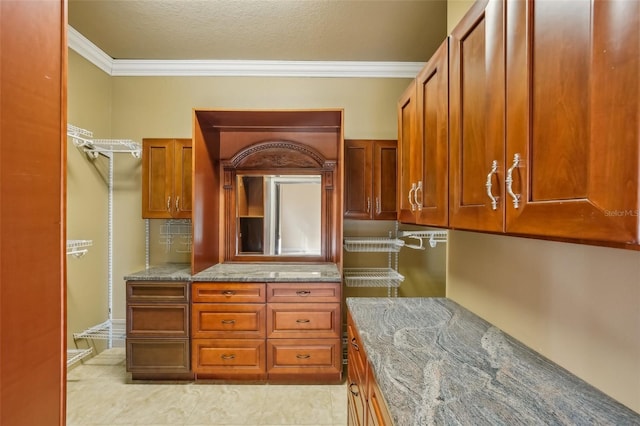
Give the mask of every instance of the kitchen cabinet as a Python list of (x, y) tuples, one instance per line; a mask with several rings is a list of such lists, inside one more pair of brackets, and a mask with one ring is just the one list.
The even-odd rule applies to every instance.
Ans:
[[(504, 182), (504, 175), (498, 170), (504, 170), (505, 113), (504, 38), (504, 2), (500, 0), (477, 1), (450, 34), (450, 78), (449, 82), (450, 104), (450, 194), (449, 223), (452, 228), (502, 232), (504, 223), (504, 192), (500, 189)], [(496, 200), (493, 205), (489, 193)]]
[(374, 374), (369, 363), (361, 340), (350, 313), (347, 311), (348, 359), (348, 376), (347, 380), (348, 392), (347, 404), (348, 408), (348, 425), (353, 426), (361, 426), (370, 425), (375, 426), (394, 425), (382, 395), (376, 382)]
[(345, 140), (345, 184), (344, 217), (349, 219), (382, 220), (397, 220), (397, 199), (396, 195), (397, 179), (397, 140)]
[(189, 327), (189, 286), (188, 282), (162, 281), (126, 281), (126, 357), (127, 371), (131, 373), (133, 379), (192, 379), (190, 372)]
[(192, 202), (192, 139), (143, 139), (142, 164), (142, 217), (150, 219), (187, 219), (191, 218)]
[(449, 103), (449, 63), (448, 40), (445, 40), (419, 73), (414, 81), (407, 89), (398, 102), (400, 166), (400, 175), (398, 188), (400, 209), (399, 220), (404, 223), (444, 227), (448, 226), (448, 207), (449, 119), (448, 107)]
[(509, 2), (506, 12), (506, 144), (504, 170), (506, 223), (506, 232), (624, 243), (639, 243), (639, 194), (640, 129), (638, 122), (640, 107), (639, 79), (640, 35), (640, 3), (636, 1), (619, 2), (580, 0), (568, 2), (537, 1), (528, 2)]
[(342, 376), (341, 313), (341, 283), (267, 283), (267, 373), (270, 381), (291, 381), (336, 383), (340, 382)]
[(191, 319), (192, 337), (192, 361), (193, 371), (197, 378), (232, 380), (266, 380), (265, 355), (265, 300), (265, 283), (198, 282), (192, 284), (192, 315)]
[(192, 295), (192, 365), (197, 378), (228, 380), (249, 380), (279, 382), (333, 383), (341, 381), (342, 357), (340, 334), (341, 326), (341, 298), (340, 283), (266, 283), (198, 282), (193, 284)]
[(639, 240), (639, 132), (637, 121), (639, 111), (638, 74), (640, 5), (636, 2), (594, 2), (583, 0), (570, 3), (538, 1), (509, 3), (505, 11), (503, 2), (490, 0), (476, 3), (451, 34), (450, 123), (450, 226), (454, 228), (536, 236), (546, 238), (610, 243), (637, 244)]
[(398, 124), (398, 163), (399, 167), (398, 174), (398, 218), (401, 222), (410, 223), (414, 223), (415, 219), (415, 193), (417, 189), (417, 162), (416, 160), (419, 156), (417, 138), (416, 108), (417, 100), (416, 83), (414, 79), (405, 90), (399, 99), (397, 104)]

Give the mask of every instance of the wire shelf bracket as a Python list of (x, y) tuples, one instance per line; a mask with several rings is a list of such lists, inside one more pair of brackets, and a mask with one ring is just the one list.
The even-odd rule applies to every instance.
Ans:
[(408, 238), (414, 239), (418, 241), (418, 244), (406, 244), (403, 246), (414, 249), (422, 250), (426, 249), (423, 241), (428, 240), (428, 243), (431, 248), (435, 248), (438, 243), (446, 243), (447, 241), (448, 235), (447, 231), (422, 231), (400, 231), (399, 237)]
[(93, 353), (93, 348), (86, 349), (67, 349), (67, 366), (68, 368), (76, 364), (89, 356)]
[(67, 136), (71, 138), (75, 146), (79, 148), (83, 148), (85, 152), (90, 158), (95, 159), (101, 154), (109, 158), (114, 153), (128, 153), (132, 155), (136, 158), (141, 158), (142, 148), (140, 144), (131, 140), (123, 139), (93, 139), (93, 132), (67, 123)]
[(88, 251), (87, 247), (93, 246), (92, 240), (67, 240), (66, 247), (66, 255), (72, 255), (77, 258), (84, 256)]

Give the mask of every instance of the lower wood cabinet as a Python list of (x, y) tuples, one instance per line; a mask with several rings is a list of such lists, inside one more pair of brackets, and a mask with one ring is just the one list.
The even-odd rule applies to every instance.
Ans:
[(191, 349), (193, 371), (197, 379), (228, 380), (252, 380), (276, 382), (338, 383), (342, 376), (341, 311), (341, 283), (247, 283), (197, 282), (192, 284)]
[(172, 380), (193, 378), (190, 367), (189, 286), (189, 282), (161, 281), (127, 281), (126, 286), (127, 301), (126, 306), (126, 370), (132, 374), (132, 379), (157, 379)]
[(348, 355), (348, 425), (353, 426), (384, 426), (393, 425), (393, 421), (389, 413), (371, 367), (367, 359), (363, 345), (357, 330), (349, 313), (347, 313)]

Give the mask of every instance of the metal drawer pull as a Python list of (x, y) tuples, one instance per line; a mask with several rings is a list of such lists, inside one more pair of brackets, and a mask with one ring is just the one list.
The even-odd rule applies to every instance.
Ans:
[(367, 207), (366, 212), (369, 213), (370, 213), (371, 207), (371, 202), (370, 197), (367, 197)]
[(222, 354), (220, 359), (227, 360), (235, 359), (235, 354)]
[(175, 208), (178, 213), (180, 210), (179, 205), (179, 201), (180, 197), (178, 196), (176, 197)]
[(359, 392), (352, 389), (353, 386), (359, 386), (355, 383), (350, 383), (349, 386), (349, 391), (356, 397), (360, 396), (359, 395)]
[(376, 214), (380, 214), (381, 212), (381, 205), (379, 197), (376, 197)]
[(499, 197), (493, 195), (492, 190), (492, 175), (497, 173), (498, 164), (497, 160), (493, 160), (489, 174), (487, 176), (486, 185), (485, 183), (487, 194), (491, 201), (491, 205), (493, 210), (497, 210), (497, 206)]
[(312, 293), (308, 290), (300, 290), (295, 293), (300, 296), (306, 296)]
[(415, 206), (413, 202), (412, 195), (412, 193), (416, 191), (416, 183), (412, 183), (411, 186), (411, 188), (408, 194), (408, 200), (410, 204), (410, 210), (413, 211), (415, 210)]
[(235, 324), (235, 320), (231, 319), (232, 320), (222, 320), (220, 321), (224, 324)]
[(302, 359), (308, 359), (312, 356), (308, 354), (299, 354), (295, 356), (297, 357), (295, 358)]
[(517, 168), (520, 162), (520, 154), (516, 153), (514, 157), (512, 166), (508, 169), (506, 178), (505, 180), (508, 194), (512, 197), (513, 201), (514, 208), (518, 209), (521, 196), (520, 194), (515, 194), (512, 189), (513, 179), (513, 172), (515, 168)]
[[(417, 185), (416, 189), (414, 193), (414, 198), (416, 206), (417, 206), (417, 210), (420, 211), (422, 210), (422, 194), (423, 188), (422, 181), (419, 181)], [(418, 200), (418, 191), (420, 191), (420, 200)]]
[(299, 319), (295, 321), (298, 323), (308, 323), (311, 321), (308, 319)]
[(226, 290), (221, 293), (226, 296), (231, 296), (236, 294), (236, 292), (232, 290)]
[(356, 340), (355, 337), (351, 339), (351, 344), (357, 352), (358, 350), (359, 352), (359, 347), (357, 343), (356, 344)]
[(167, 211), (171, 212), (171, 197), (169, 196), (167, 200)]

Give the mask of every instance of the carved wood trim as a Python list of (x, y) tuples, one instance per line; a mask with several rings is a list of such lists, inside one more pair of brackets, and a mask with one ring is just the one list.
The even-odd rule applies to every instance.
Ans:
[(252, 145), (239, 152), (233, 157), (223, 163), (225, 169), (231, 168), (236, 169), (277, 169), (281, 168), (296, 169), (318, 168), (323, 169), (330, 166), (324, 156), (314, 149), (304, 144), (292, 141), (264, 141)]

